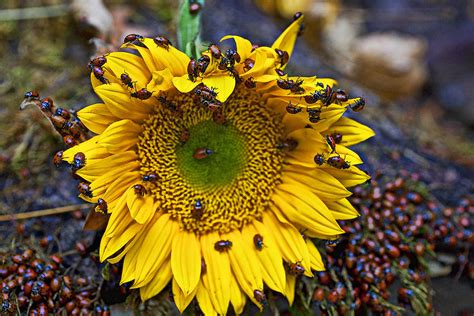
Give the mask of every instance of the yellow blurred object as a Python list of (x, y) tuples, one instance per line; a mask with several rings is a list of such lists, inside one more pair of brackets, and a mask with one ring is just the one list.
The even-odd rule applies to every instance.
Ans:
[(337, 16), (340, 10), (340, 0), (296, 0), (292, 1), (284, 0), (254, 0), (255, 5), (267, 14), (280, 16), (286, 18), (291, 18), (297, 12), (304, 12), (307, 25), (313, 25), (318, 24), (318, 30), (319, 32), (325, 29)]

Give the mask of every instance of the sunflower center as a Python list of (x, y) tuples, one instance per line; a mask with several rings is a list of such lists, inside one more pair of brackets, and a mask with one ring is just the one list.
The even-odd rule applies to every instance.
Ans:
[(267, 208), (274, 188), (280, 182), (283, 153), (277, 148), (283, 137), (282, 119), (266, 106), (259, 95), (243, 88), (237, 88), (225, 103), (219, 108), (213, 111), (202, 105), (192, 92), (171, 97), (160, 96), (156, 111), (143, 124), (143, 132), (139, 139), (138, 150), (141, 161), (140, 173), (144, 176), (155, 174), (156, 181), (144, 181), (148, 194), (153, 194), (158, 208), (170, 214), (172, 218), (178, 221), (183, 229), (203, 234), (213, 231), (223, 233), (240, 228), (255, 219), (260, 219), (263, 212)]
[(190, 127), (188, 131), (183, 131), (185, 137), (189, 137), (186, 142), (177, 146), (176, 151), (178, 168), (181, 173), (187, 182), (198, 188), (210, 188), (227, 185), (233, 181), (245, 165), (245, 142), (243, 138), (233, 126), (218, 124), (212, 121), (203, 121), (194, 126)]

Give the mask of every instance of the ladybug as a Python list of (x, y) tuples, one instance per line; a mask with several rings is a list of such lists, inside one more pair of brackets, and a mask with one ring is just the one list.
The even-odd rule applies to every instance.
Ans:
[(254, 235), (253, 241), (256, 248), (261, 251), (263, 248), (263, 237), (259, 234), (255, 234), (257, 235)]
[(97, 202), (97, 205), (100, 210), (105, 213), (107, 212), (108, 208), (106, 201), (101, 198), (99, 198)]
[(197, 148), (192, 156), (196, 159), (200, 160), (206, 158), (212, 154), (214, 153), (214, 151), (210, 149), (206, 148)]
[(221, 54), (220, 50), (218, 46), (214, 44), (212, 44), (208, 47), (211, 54), (215, 59), (219, 59), (221, 58)]
[(155, 183), (158, 179), (158, 175), (155, 173), (149, 173), (151, 174), (144, 175), (142, 178), (143, 181), (148, 182)]
[(351, 110), (355, 112), (359, 112), (362, 111), (365, 106), (366, 102), (364, 98), (360, 97), (356, 102), (350, 105)]
[(314, 157), (314, 161), (317, 165), (321, 166), (325, 161), (325, 160), (322, 154), (316, 154)]
[(46, 98), (44, 98), (41, 102), (41, 110), (44, 112), (51, 112), (54, 105), (54, 103), (52, 99), (48, 97)]
[(29, 91), (24, 94), (24, 98), (33, 98), (38, 99), (39, 97), (39, 93), (36, 91)]
[(283, 76), (287, 74), (282, 70), (280, 69), (275, 69), (275, 71), (279, 76)]
[(288, 264), (288, 267), (289, 273), (296, 275), (302, 275), (305, 271), (304, 267), (303, 267), (298, 263), (300, 262), (295, 262), (297, 263), (292, 263)]
[(338, 169), (348, 169), (350, 166), (342, 157), (338, 156), (332, 156), (334, 157), (329, 157), (326, 162), (331, 166)]
[(201, 73), (205, 73), (210, 62), (210, 60), (209, 56), (205, 55), (202, 55), (197, 61), (197, 67), (199, 72)]
[(133, 97), (141, 100), (145, 100), (151, 97), (153, 92), (148, 91), (146, 88), (143, 88), (139, 90), (132, 93), (131, 92), (131, 97)]
[(134, 88), (134, 85), (130, 76), (126, 73), (122, 73), (120, 77), (122, 83), (126, 86), (130, 88)]
[(75, 171), (85, 166), (86, 158), (84, 153), (80, 152), (79, 152), (74, 155), (74, 156), (72, 164), (72, 169)]
[(189, 13), (192, 15), (196, 15), (201, 9), (201, 4), (198, 2), (194, 0), (190, 0), (189, 5)]
[(229, 250), (232, 246), (232, 242), (228, 240), (221, 240), (217, 242), (216, 242), (214, 246), (215, 250), (221, 252)]
[(173, 44), (167, 38), (162, 36), (157, 36), (159, 37), (155, 37), (153, 40), (157, 46), (161, 47), (167, 50), (169, 50), (169, 46)]
[(92, 192), (90, 186), (87, 182), (80, 182), (78, 185), (78, 189), (79, 193), (90, 198), (92, 198), (93, 197)]
[(245, 72), (246, 72), (253, 68), (255, 63), (255, 60), (251, 59), (252, 58), (248, 58), (244, 60), (243, 64), (244, 64), (243, 68)]
[(204, 207), (200, 199), (196, 199), (195, 201), (192, 209), (191, 212), (192, 217), (198, 219), (202, 217), (204, 209)]
[(339, 133), (333, 133), (331, 136), (333, 137), (334, 141), (336, 144), (340, 144), (342, 141), (342, 139), (343, 135)]
[(319, 91), (315, 91), (315, 92), (309, 95), (304, 96), (305, 102), (309, 104), (312, 104), (323, 98), (323, 96), (321, 92)]
[(136, 195), (143, 197), (147, 192), (146, 188), (142, 185), (141, 184), (137, 184), (133, 186), (134, 191)]
[(249, 78), (244, 81), (244, 85), (248, 88), (251, 89), (256, 88), (256, 83), (252, 77)]
[(265, 303), (266, 301), (266, 296), (263, 291), (259, 290), (254, 290), (254, 296), (255, 300), (259, 302), (260, 303)]
[(284, 142), (277, 145), (277, 149), (283, 150), (284, 149), (288, 150), (289, 151), (293, 151), (298, 146), (298, 142), (295, 140), (291, 138), (288, 139), (284, 141)]
[(331, 149), (331, 153), (335, 152), (336, 142), (334, 138), (330, 135), (326, 135), (326, 140)]
[(99, 56), (90, 61), (88, 65), (89, 69), (93, 70), (93, 67), (100, 67), (104, 65), (107, 61), (106, 57), (104, 56)]
[(340, 89), (337, 90), (335, 95), (336, 101), (340, 102), (344, 102), (348, 101), (348, 97), (345, 91)]
[(288, 52), (280, 50), (281, 49), (275, 49), (275, 51), (277, 54), (280, 61), (281, 66), (285, 65), (288, 61), (289, 60), (289, 56)]
[(54, 155), (53, 159), (53, 163), (54, 163), (56, 167), (59, 167), (63, 161), (63, 151), (59, 151)]
[(194, 81), (196, 80), (194, 79), (198, 76), (199, 70), (198, 65), (196, 61), (196, 60), (191, 58), (188, 64), (187, 68), (188, 76), (189, 80)]
[(302, 108), (292, 104), (291, 101), (290, 101), (288, 105), (286, 107), (286, 111), (291, 114), (296, 114), (302, 111)]
[(130, 34), (125, 37), (123, 42), (125, 43), (129, 43), (137, 41), (143, 41), (143, 36), (136, 34)]

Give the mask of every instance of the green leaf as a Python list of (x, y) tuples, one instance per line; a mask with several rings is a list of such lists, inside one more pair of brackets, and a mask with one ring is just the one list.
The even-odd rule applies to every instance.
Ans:
[(201, 9), (204, 5), (205, 0), (182, 0), (180, 5), (179, 12), (177, 32), (177, 36), (179, 48), (185, 52), (189, 57), (196, 58), (200, 53), (201, 41), (200, 37), (201, 15), (201, 10), (195, 14), (191, 14), (189, 11), (189, 7), (191, 3), (198, 3), (201, 7)]

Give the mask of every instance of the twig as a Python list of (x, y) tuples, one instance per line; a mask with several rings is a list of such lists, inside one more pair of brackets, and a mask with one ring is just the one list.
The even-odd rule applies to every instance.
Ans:
[(70, 212), (77, 210), (82, 210), (91, 207), (91, 204), (78, 204), (76, 205), (71, 205), (60, 207), (41, 210), (22, 213), (13, 214), (5, 215), (0, 215), (0, 222), (3, 222), (15, 220), (20, 220), (38, 217), (53, 215)]
[(0, 10), (0, 21), (13, 21), (17, 20), (38, 19), (54, 17), (63, 16), (69, 13), (69, 5), (63, 4), (58, 5), (44, 6), (23, 8), (11, 9)]

